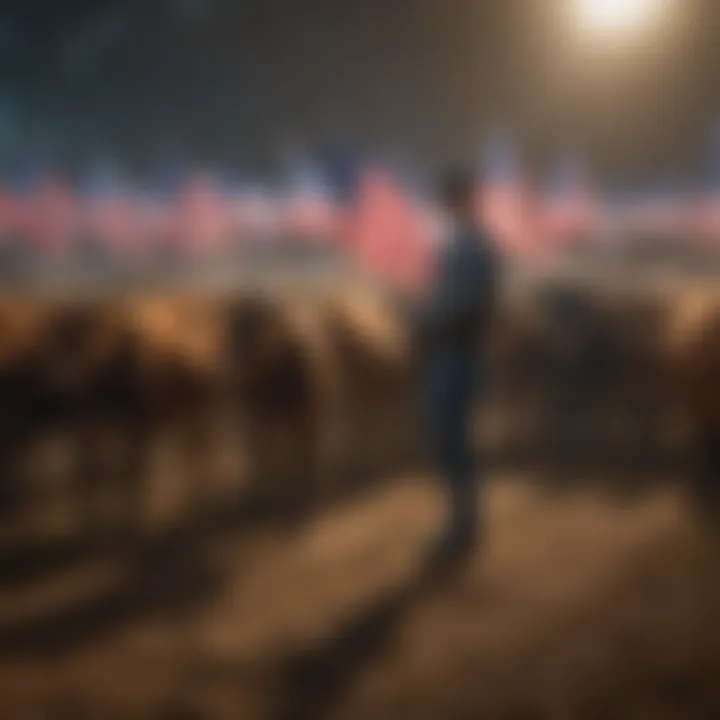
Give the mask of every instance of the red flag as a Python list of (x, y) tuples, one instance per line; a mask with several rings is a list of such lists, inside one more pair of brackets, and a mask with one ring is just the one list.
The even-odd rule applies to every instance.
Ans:
[(118, 192), (90, 199), (85, 203), (84, 220), (84, 229), (100, 246), (125, 259), (137, 259), (142, 249), (142, 224), (138, 208), (132, 196), (124, 192)]
[(14, 235), (20, 232), (21, 228), (21, 217), (19, 201), (7, 188), (0, 187), (0, 234), (5, 236)]
[(578, 242), (583, 242), (602, 235), (602, 228), (606, 220), (599, 200), (588, 183), (571, 167), (571, 174), (553, 194), (542, 199), (539, 203), (539, 222), (543, 248), (551, 254), (560, 251)]
[(493, 182), (489, 180), (479, 193), (478, 200), (478, 216), (481, 223), (498, 242), (506, 253), (525, 258), (535, 253), (540, 249), (538, 220), (536, 203), (528, 188), (518, 182)]
[(205, 175), (198, 175), (190, 181), (183, 195), (181, 216), (184, 222), (181, 234), (183, 247), (194, 255), (202, 255), (222, 249), (229, 240), (232, 216), (229, 208), (211, 178)]
[(708, 193), (698, 198), (691, 204), (686, 221), (686, 234), (705, 247), (720, 249), (720, 194)]
[(76, 234), (79, 228), (78, 205), (70, 187), (58, 177), (49, 176), (42, 181), (30, 204), (31, 214), (25, 227), (30, 242), (43, 253), (54, 256), (64, 256), (71, 252)]
[(145, 196), (134, 197), (132, 204), (133, 226), (136, 234), (135, 249), (138, 257), (143, 257), (165, 243), (170, 229), (170, 215), (168, 205), (157, 198)]
[(283, 229), (287, 236), (301, 242), (314, 241), (328, 242), (334, 233), (336, 217), (333, 205), (329, 198), (319, 194), (300, 190), (289, 197), (283, 205), (282, 220)]
[(249, 242), (253, 243), (274, 236), (278, 230), (279, 215), (277, 206), (272, 196), (264, 188), (242, 188), (232, 200), (229, 205), (229, 211), (231, 230), (241, 243)]
[(375, 170), (365, 173), (361, 179), (357, 203), (350, 225), (350, 249), (362, 265), (388, 280), (404, 284), (420, 284), (426, 280), (429, 272), (432, 249), (429, 224), (425, 222), (419, 211), (388, 174)]
[(477, 207), (477, 219), (488, 231), (505, 253), (521, 258), (535, 255), (541, 249), (539, 233), (539, 207), (535, 196), (515, 162), (503, 157), (491, 159), (490, 165), (485, 174), (483, 184), (479, 187), (476, 199)]
[(209, 176), (197, 175), (189, 181), (180, 197), (175, 209), (174, 238), (182, 250), (192, 255), (199, 256), (214, 252), (224, 247), (229, 240), (232, 224), (232, 214)]

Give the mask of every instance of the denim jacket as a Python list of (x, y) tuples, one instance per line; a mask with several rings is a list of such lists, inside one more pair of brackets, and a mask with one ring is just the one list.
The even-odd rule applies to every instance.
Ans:
[(500, 271), (499, 258), (495, 249), (485, 233), (471, 225), (465, 225), (458, 228), (444, 247), (440, 251), (436, 267), (436, 279), (421, 320), (421, 333), (426, 343), (432, 346), (467, 348), (477, 347), (487, 330), (493, 313)]

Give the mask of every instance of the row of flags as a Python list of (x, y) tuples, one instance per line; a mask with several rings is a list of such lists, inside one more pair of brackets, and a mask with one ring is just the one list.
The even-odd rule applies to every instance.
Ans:
[(191, 255), (213, 252), (241, 239), (267, 238), (283, 233), (296, 238), (325, 238), (332, 230), (333, 205), (329, 196), (299, 188), (283, 194), (273, 193), (262, 187), (244, 186), (229, 188), (210, 175), (198, 174), (187, 178), (173, 194), (139, 192), (126, 185), (102, 182), (80, 192), (61, 177), (52, 175), (40, 179), (30, 192), (17, 192), (7, 186), (0, 186), (0, 234), (7, 242), (14, 238), (45, 254), (60, 255), (71, 252), (80, 238), (86, 238), (120, 255), (130, 255), (161, 246), (170, 247)]
[(680, 245), (720, 249), (720, 132), (708, 156), (707, 171), (701, 183), (665, 183), (619, 196), (605, 193), (593, 183), (583, 163), (571, 154), (563, 157), (548, 185), (541, 189), (530, 183), (512, 143), (502, 136), (496, 136), (489, 145), (482, 161), (482, 174), (485, 178), (483, 219), (508, 252), (527, 259), (551, 256), (578, 242), (617, 246), (639, 238), (663, 240), (670, 239)]
[[(191, 258), (215, 254), (234, 246), (257, 243), (311, 243), (332, 246), (352, 255), (362, 266), (394, 282), (419, 283), (427, 279), (436, 249), (447, 233), (442, 212), (431, 199), (416, 192), (396, 174), (381, 166), (349, 167), (349, 163), (322, 171), (306, 157), (297, 154), (287, 162), (285, 184), (273, 189), (234, 178), (198, 172), (189, 174), (176, 167), (154, 192), (141, 192), (122, 180), (112, 167), (97, 168), (77, 187), (55, 174), (41, 175), (31, 183), (0, 184), (0, 237), (5, 242), (21, 242), (43, 256), (70, 256), (81, 242), (92, 242), (129, 261), (141, 260), (158, 249), (171, 249)], [(512, 143), (503, 136), (493, 137), (479, 160), (478, 217), (510, 257), (531, 262), (556, 255), (575, 242), (612, 243), (637, 234), (678, 236), (685, 242), (720, 246), (720, 183), (695, 193), (683, 193), (676, 189), (621, 198), (606, 198), (591, 182), (581, 163), (571, 155), (562, 160), (549, 186), (541, 191), (530, 183)]]

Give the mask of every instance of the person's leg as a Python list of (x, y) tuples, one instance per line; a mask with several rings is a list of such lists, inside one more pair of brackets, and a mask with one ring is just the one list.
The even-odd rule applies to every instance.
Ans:
[(476, 529), (477, 495), (474, 460), (469, 426), (473, 407), (473, 370), (471, 358), (455, 353), (448, 353), (438, 358), (431, 375), (431, 397), (432, 429), (435, 443), (438, 468), (443, 477), (448, 495), (448, 522), (443, 544), (450, 546), (470, 544), (474, 538)]
[(448, 425), (448, 434), (449, 450), (447, 467), (452, 501), (452, 534), (462, 543), (473, 541), (477, 532), (478, 512), (478, 491), (475, 456), (472, 440), (472, 420), (474, 404), (475, 370), (473, 359), (470, 355), (462, 355), (457, 358), (457, 364), (454, 370), (453, 395), (450, 404), (451, 419)]

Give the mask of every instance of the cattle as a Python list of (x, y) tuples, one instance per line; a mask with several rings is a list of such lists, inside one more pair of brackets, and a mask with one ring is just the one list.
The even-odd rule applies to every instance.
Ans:
[(681, 401), (690, 418), (699, 454), (699, 465), (692, 484), (692, 489), (696, 507), (705, 518), (712, 518), (716, 523), (720, 516), (720, 297), (715, 289), (704, 290), (698, 289), (676, 298), (668, 326), (668, 355), (670, 376), (673, 380)]
[[(129, 343), (114, 308), (106, 303), (62, 299), (50, 301), (37, 301), (24, 308), (4, 303), (2, 313), (6, 318), (2, 331), (6, 353), (2, 366), (3, 428), (1, 445), (6, 467), (16, 468), (18, 459), (34, 447), (36, 442), (49, 432), (60, 432), (73, 441), (79, 463), (75, 477), (80, 484), (79, 495), (84, 504), (92, 498), (91, 487), (94, 481), (108, 476), (108, 467), (97, 467), (88, 460), (97, 452), (96, 435), (110, 417), (117, 419), (123, 411), (127, 420), (123, 425), (123, 431), (131, 425), (127, 411), (134, 398)], [(7, 323), (13, 317), (14, 331)], [(6, 354), (9, 346), (14, 352)]]
[(94, 405), (92, 414), (119, 428), (125, 442), (123, 481), (127, 493), (129, 517), (142, 513), (144, 492), (152, 475), (154, 451), (160, 440), (172, 440), (182, 459), (187, 490), (186, 507), (201, 507), (206, 496), (205, 481), (208, 475), (208, 461), (214, 454), (219, 419), (218, 408), (224, 395), (223, 338), (219, 310), (213, 301), (183, 296), (131, 298), (114, 309), (125, 341), (116, 346), (115, 363), (107, 365), (104, 385), (93, 390)]
[(3, 398), (2, 413), (5, 428), (0, 446), (7, 468), (12, 468), (18, 455), (49, 430), (62, 431), (75, 450), (76, 468), (73, 474), (82, 522), (93, 533), (108, 524), (98, 512), (100, 496), (112, 488), (122, 501), (123, 526), (137, 528), (142, 513), (144, 493), (151, 475), (153, 451), (158, 437), (170, 435), (179, 439), (189, 477), (197, 480), (213, 439), (212, 423), (224, 376), (220, 366), (219, 314), (211, 302), (175, 297), (135, 297), (131, 298), (62, 299), (25, 306), (0, 304), (0, 390)]
[[(50, 300), (4, 297), (0, 303), (0, 449), (2, 502), (7, 509), (22, 484), (17, 478), (22, 458), (45, 433), (60, 430), (74, 447), (77, 464), (74, 475), (81, 521), (93, 533), (111, 524), (100, 511), (99, 497), (112, 490), (121, 501), (123, 525), (138, 530), (160, 441), (172, 440), (182, 460), (188, 507), (202, 506), (209, 463), (219, 445), (218, 429), (230, 423), (235, 442), (245, 448), (250, 496), (259, 505), (303, 518), (328, 490), (344, 483), (349, 471), (364, 480), (423, 460), (422, 358), (414, 342), (412, 311), (387, 293), (351, 283), (329, 290), (280, 290), (204, 297), (196, 292)], [(716, 472), (720, 415), (715, 387), (718, 352), (717, 301), (714, 295), (683, 291), (669, 297), (651, 292), (596, 288), (557, 280), (518, 287), (503, 298), (491, 341), (490, 392), (494, 411), (509, 406), (517, 409), (513, 421), (565, 453), (574, 445), (573, 431), (587, 421), (594, 434), (622, 419), (646, 433), (663, 413), (668, 388), (675, 388), (696, 426), (705, 461), (705, 478)], [(696, 485), (707, 494), (712, 484)]]
[(651, 457), (667, 442), (669, 401), (662, 343), (667, 311), (663, 296), (651, 288), (636, 288), (554, 279), (548, 282), (530, 282), (514, 288), (503, 299), (492, 345), (492, 376), (495, 405), (504, 415), (509, 413), (525, 447), (532, 438), (544, 448), (567, 453), (574, 448), (606, 452), (610, 447), (625, 452), (627, 458)]
[[(58, 409), (57, 417), (44, 417), (45, 422), (53, 421), (62, 427), (74, 445), (77, 463), (74, 474), (81, 518), (87, 529), (94, 532), (105, 527), (106, 521), (95, 511), (102, 491), (112, 488), (124, 499), (126, 521), (135, 511), (140, 482), (139, 473), (130, 470), (130, 458), (134, 456), (136, 443), (127, 444), (138, 428), (141, 404), (137, 373), (136, 343), (116, 301), (70, 299), (53, 305), (45, 309), (42, 338), (38, 346), (34, 373), (36, 386), (44, 397), (51, 398)], [(110, 440), (120, 441), (124, 450), (111, 458), (108, 446)]]
[(336, 290), (247, 295), (228, 303), (228, 364), (231, 387), (250, 461), (251, 488), (257, 501), (294, 511), (290, 514), (302, 519), (323, 496), (355, 486), (358, 479), (366, 480), (380, 469), (387, 472), (418, 449), (417, 427), (419, 390), (408, 326), (392, 300), (359, 286)]
[(122, 501), (124, 523), (135, 528), (143, 510), (144, 492), (152, 475), (154, 451), (159, 439), (174, 438), (182, 455), (192, 506), (197, 505), (207, 471), (207, 462), (216, 449), (218, 424), (226, 410), (232, 409), (257, 470), (274, 477), (254, 478), (253, 490), (293, 492), (292, 503), (297, 508), (308, 505), (319, 489), (320, 465), (326, 453), (326, 435), (339, 424), (329, 417), (341, 394), (330, 385), (335, 372), (330, 368), (332, 357), (316, 305), (277, 299), (236, 299), (162, 295), (99, 299), (68, 299), (44, 303), (0, 302), (0, 391), (2, 395), (0, 454), (4, 460), (2, 490), (8, 502), (17, 484), (12, 476), (16, 458), (48, 430), (62, 430), (74, 447), (78, 466), (74, 474), (82, 522), (93, 533), (108, 525), (97, 501), (111, 487)]
[(494, 435), (501, 447), (527, 448), (541, 427), (546, 408), (546, 398), (542, 396), (546, 385), (548, 338), (547, 319), (536, 301), (536, 288), (525, 285), (517, 288), (512, 288), (502, 296), (498, 308), (498, 318), (490, 337), (487, 399), (492, 411)]
[(0, 300), (0, 511), (6, 513), (16, 506), (22, 488), (18, 476), (23, 451), (40, 418), (52, 410), (35, 383), (35, 362), (42, 331), (42, 314), (35, 303), (25, 298), (7, 297)]
[(669, 387), (664, 339), (668, 318), (668, 306), (664, 294), (652, 288), (632, 288), (625, 290), (617, 289), (607, 301), (612, 327), (612, 337), (615, 345), (612, 386), (606, 390), (616, 406), (616, 416), (630, 433), (631, 448), (637, 453), (668, 457), (669, 451), (674, 451), (673, 423), (673, 398)]
[[(560, 453), (569, 453), (581, 438), (593, 441), (593, 450), (605, 455), (617, 438), (628, 459), (652, 459), (658, 451), (665, 451), (669, 439), (667, 419), (672, 418), (671, 387), (682, 390), (686, 407), (696, 420), (707, 466), (713, 465), (717, 423), (712, 376), (715, 366), (711, 313), (704, 313), (702, 322), (684, 319), (691, 301), (682, 301), (683, 313), (652, 287), (592, 286), (555, 280), (548, 284), (530, 285), (505, 298), (492, 338), (493, 366), (490, 372), (497, 402), (517, 404), (521, 420), (532, 420), (546, 448), (552, 439)], [(294, 490), (312, 492), (318, 486), (320, 447), (327, 442), (327, 424), (338, 426), (353, 465), (366, 476), (374, 459), (378, 468), (388, 469), (391, 454), (398, 453), (403, 432), (417, 444), (422, 414), (419, 374), (423, 368), (412, 342), (411, 317), (389, 298), (360, 287), (346, 287), (327, 296), (307, 297), (254, 296), (237, 301), (233, 310), (234, 346), (232, 363), (243, 399), (238, 405), (250, 410), (247, 434), (256, 456), (265, 452), (267, 464), (296, 457), (295, 470), (278, 472)], [(670, 351), (665, 341), (667, 327), (685, 328), (678, 350)], [(284, 442), (290, 451), (274, 453)], [(266, 480), (258, 485), (272, 487), (274, 483)], [(274, 432), (283, 437), (267, 440)]]
[(353, 449), (353, 466), (358, 472), (368, 474), (373, 468), (387, 471), (391, 465), (403, 465), (419, 459), (420, 431), (419, 422), (423, 409), (419, 403), (422, 389), (420, 383), (421, 359), (415, 347), (411, 316), (403, 312), (392, 297), (360, 287), (351, 287), (334, 294), (325, 305), (325, 321), (342, 379), (344, 413), (347, 420), (346, 432), (350, 433)]
[(258, 294), (238, 298), (229, 302), (226, 312), (226, 355), (229, 389), (236, 411), (236, 419), (241, 429), (249, 462), (250, 492), (255, 503), (286, 512), (285, 516), (294, 520), (304, 520), (320, 496), (325, 461), (328, 456), (328, 434), (335, 426), (334, 409), (339, 398), (332, 358), (317, 305), (297, 297), (287, 298)]
[(516, 289), (502, 299), (494, 334), (491, 338), (491, 395), (506, 415), (508, 406), (514, 408), (513, 421), (519, 428), (523, 443), (527, 444), (534, 435), (546, 445), (565, 452), (579, 440), (579, 432), (590, 428), (589, 421), (596, 422), (602, 414), (611, 367), (614, 363), (612, 329), (603, 298), (576, 284), (554, 282), (527, 285)]

